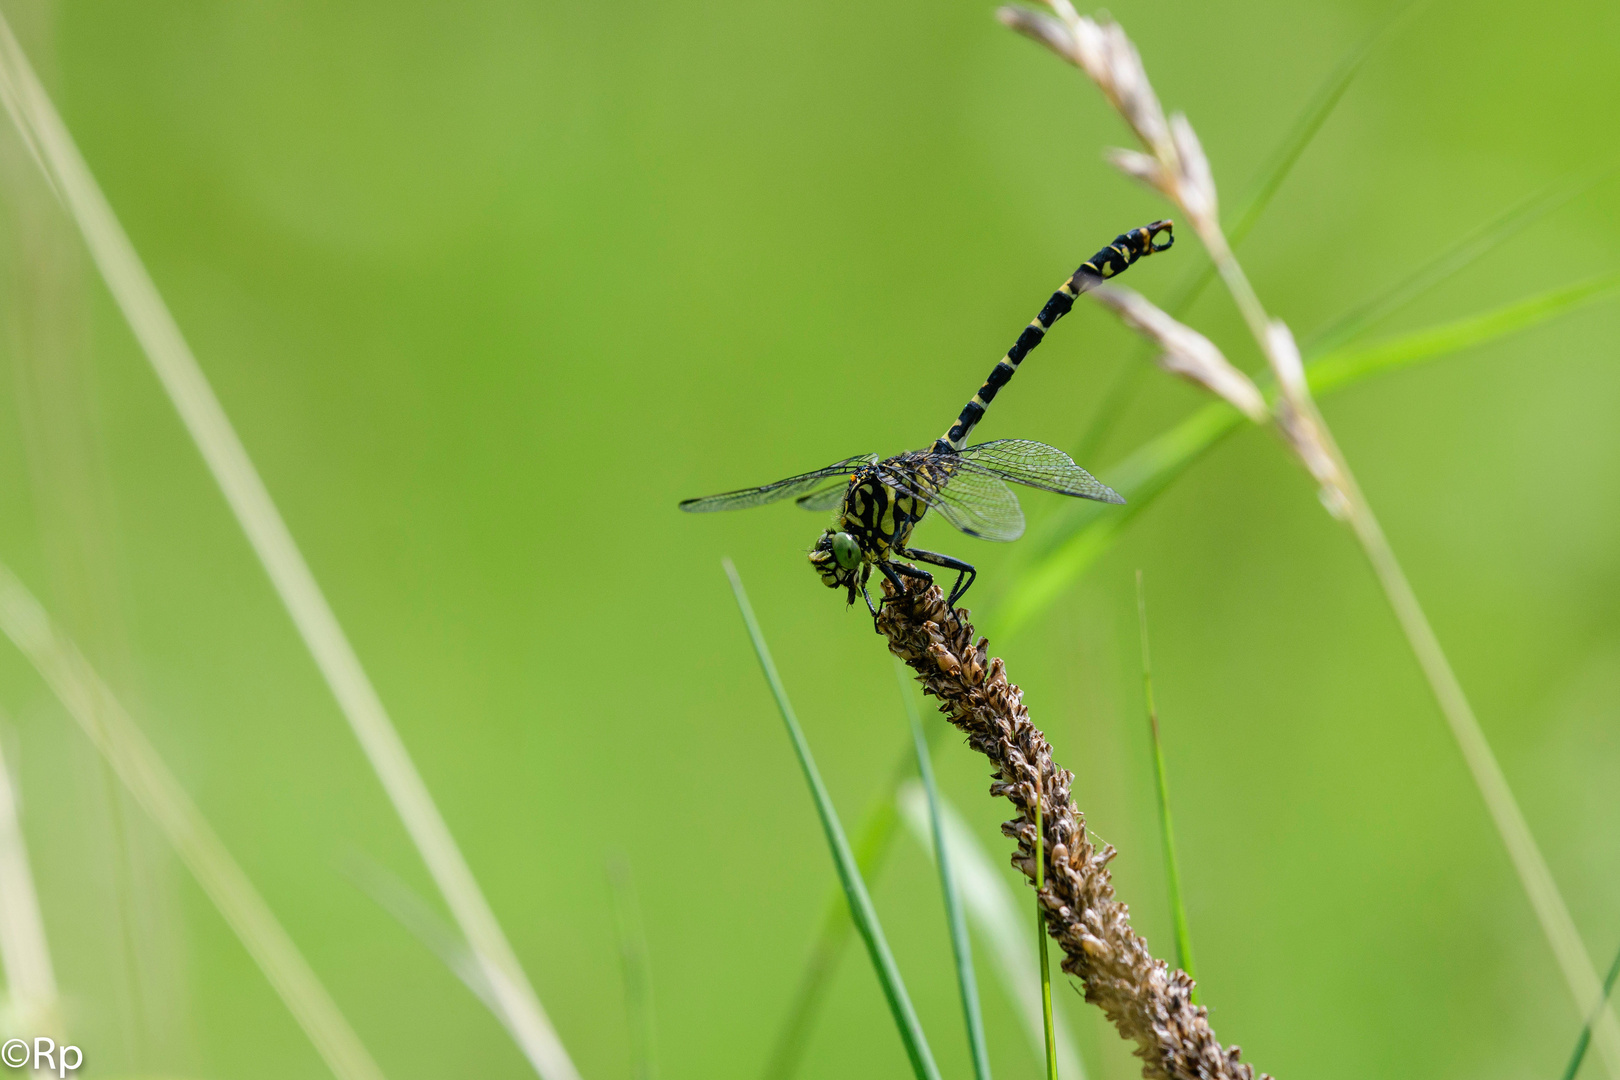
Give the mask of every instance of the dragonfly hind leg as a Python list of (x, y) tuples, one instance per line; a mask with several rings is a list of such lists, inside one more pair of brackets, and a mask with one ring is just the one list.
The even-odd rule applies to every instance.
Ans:
[[(954, 607), (959, 599), (969, 590), (976, 578), (976, 568), (971, 564), (947, 555), (919, 549), (901, 549), (897, 551), (900, 556), (935, 565), (945, 569), (957, 571), (958, 575), (947, 602), (949, 606)], [(928, 576), (925, 572), (912, 569), (913, 573)]]

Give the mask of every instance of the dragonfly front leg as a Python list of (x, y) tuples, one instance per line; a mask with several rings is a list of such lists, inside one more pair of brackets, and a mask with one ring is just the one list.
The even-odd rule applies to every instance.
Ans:
[(953, 557), (930, 551), (909, 548), (896, 550), (903, 557), (927, 563), (958, 572), (958, 577), (949, 595), (947, 603), (953, 608), (957, 602), (968, 590), (976, 578), (976, 568), (971, 564)]

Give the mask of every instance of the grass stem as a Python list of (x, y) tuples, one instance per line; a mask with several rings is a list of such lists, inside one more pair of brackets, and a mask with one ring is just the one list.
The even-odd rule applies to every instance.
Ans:
[(1038, 787), (1034, 799), (1035, 910), (1036, 914), (1035, 924), (1040, 973), (1041, 999), (1045, 1048), (1046, 1080), (1058, 1080), (1056, 1046), (1053, 1018), (1050, 967), (1045, 913), (1041, 894), (1044, 884), (1045, 845), (1042, 812), (1042, 795)]
[[(1142, 570), (1136, 572), (1137, 598), (1145, 699), (1152, 744), (1161, 837), (1171, 910), (1174, 924), (1177, 964), (1191, 979), (1196, 980), (1189, 930), (1175, 849), (1166, 773), (1152, 680), (1144, 581)], [(1195, 985), (1190, 996), (1194, 1004), (1200, 1003)]]
[(934, 856), (940, 878), (969, 1047), (977, 1080), (990, 1080), (991, 1073), (971, 946), (954, 866), (946, 841), (940, 798), (931, 763), (931, 750), (913, 694), (914, 690), (903, 666), (896, 659), (895, 668), (916, 751), (918, 772), (927, 800)]
[(28, 659), (144, 810), (152, 817), (265, 976), (338, 1080), (383, 1080), (383, 1074), (281, 924), (139, 728), (74, 643), (55, 626), (42, 607), (11, 570), (0, 563), (0, 629)]
[(1620, 952), (1617, 952), (1605, 979), (1602, 990), (1603, 996), (1583, 1025), (1572, 1055), (1561, 1080), (1574, 1080), (1590, 1045), (1593, 1023), (1601, 1015), (1605, 1005), (1610, 999), (1617, 980), (1620, 976)]
[(0, 88), (11, 116), (38, 148), (41, 162), (84, 238), (92, 258), (242, 528), (458, 924), (500, 998), (511, 1029), (521, 1033), (520, 1047), (543, 1080), (581, 1080), (355, 651), (186, 340), (7, 22), (0, 16)]
[(940, 1075), (871, 900), (829, 794), (821, 778), (808, 743), (797, 720), (737, 571), (729, 558), (722, 561), (741, 614), (768, 685), (782, 717), (817, 810), (856, 928), (860, 932), (916, 1077), (920, 1080), (940, 1080)]

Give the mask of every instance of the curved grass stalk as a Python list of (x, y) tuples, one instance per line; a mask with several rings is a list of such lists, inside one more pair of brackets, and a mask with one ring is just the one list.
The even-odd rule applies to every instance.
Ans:
[[(1348, 49), (1313, 92), (1311, 98), (1262, 167), (1254, 190), (1233, 218), (1228, 233), (1233, 245), (1239, 244), (1256, 225), (1297, 162), (1326, 123), (1378, 44), (1428, 1), (1414, 0), (1397, 9)], [(1132, 361), (1113, 381), (1076, 446), (1073, 458), (1082, 462), (1090, 459), (1110, 433), (1137, 390), (1148, 365)], [(1163, 307), (1179, 319), (1215, 278), (1215, 265), (1204, 259), (1201, 266), (1186, 273)], [(1144, 346), (1136, 360), (1146, 359), (1150, 350)]]
[(550, 1022), (377, 693), (238, 436), (147, 271), (5, 20), (0, 16), (0, 87), (42, 156), (48, 176), (80, 230), (93, 259), (281, 599), (502, 1004), (511, 1029), (521, 1033), (520, 1047), (543, 1080), (579, 1080), (579, 1075)]
[(917, 1080), (940, 1080), (940, 1075), (916, 1014), (832, 802), (774, 664), (743, 585), (730, 559), (722, 562), (765, 678), (779, 709), (814, 802), (856, 927), (860, 932)]
[(931, 763), (931, 750), (904, 667), (896, 659), (895, 667), (916, 751), (919, 777), (926, 797), (934, 859), (940, 879), (973, 1067), (977, 1080), (990, 1080), (991, 1072), (971, 948), (953, 861), (945, 838), (940, 798)]
[(9, 568), (0, 563), (0, 629), (29, 660), (146, 812), (153, 818), (276, 991), (334, 1075), (342, 1080), (383, 1080), (383, 1075), (286, 931), (135, 723), (74, 644), (57, 629), (41, 606)]

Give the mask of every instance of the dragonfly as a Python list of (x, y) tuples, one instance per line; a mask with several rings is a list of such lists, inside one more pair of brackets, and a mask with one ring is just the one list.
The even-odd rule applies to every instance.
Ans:
[(1129, 268), (1140, 259), (1168, 249), (1174, 244), (1173, 223), (1163, 219), (1124, 233), (1081, 265), (1049, 298), (945, 433), (928, 448), (909, 451), (881, 460), (877, 454), (859, 455), (768, 484), (680, 502), (679, 509), (693, 513), (744, 509), (791, 499), (810, 512), (838, 511), (807, 555), (826, 587), (846, 590), (850, 606), (859, 594), (875, 619), (878, 613), (866, 588), (875, 568), (901, 593), (908, 578), (929, 586), (934, 575), (911, 563), (924, 563), (958, 575), (947, 600), (952, 609), (976, 580), (977, 568), (963, 559), (911, 546), (911, 533), (930, 509), (962, 533), (990, 541), (1015, 541), (1025, 530), (1022, 509), (1008, 483), (1068, 496), (1116, 504), (1125, 500), (1055, 447), (1031, 440), (1001, 439), (968, 446), (968, 439), (995, 397), (1080, 295)]

